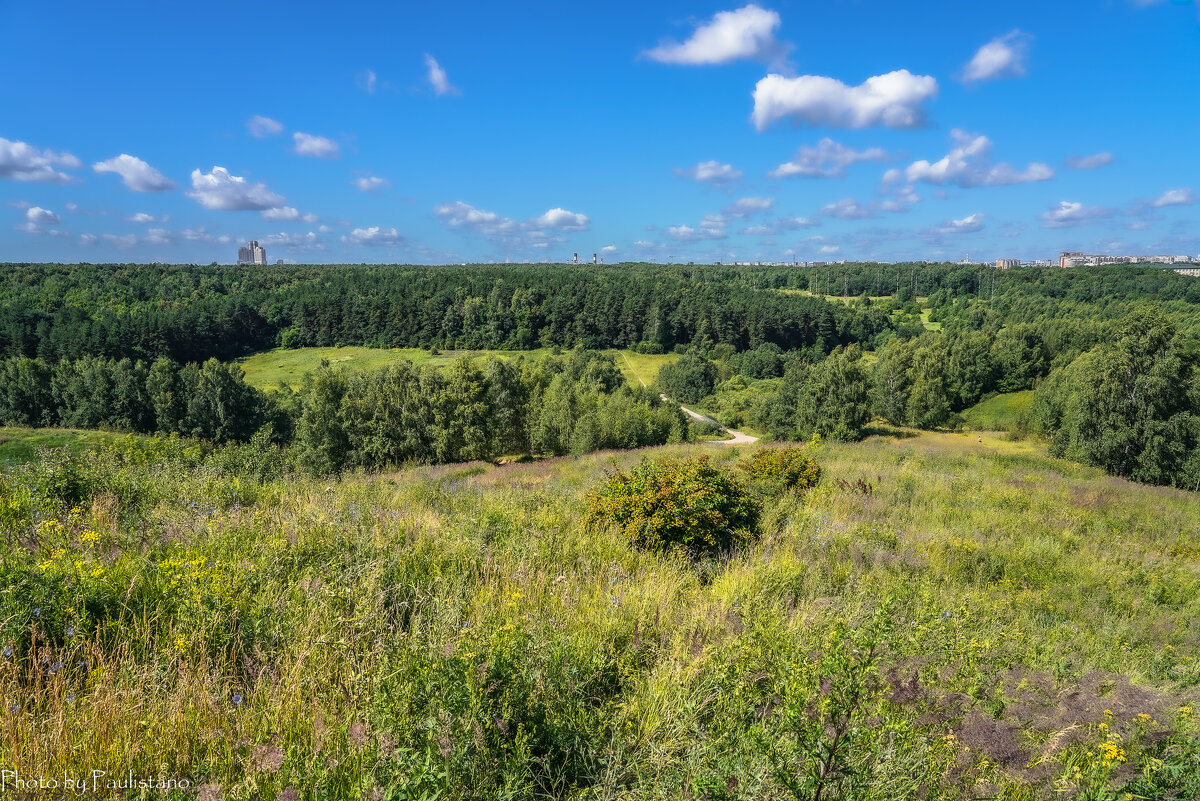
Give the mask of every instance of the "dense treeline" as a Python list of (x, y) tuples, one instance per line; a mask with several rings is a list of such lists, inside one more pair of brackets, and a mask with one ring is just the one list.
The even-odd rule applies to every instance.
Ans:
[(701, 268), (500, 266), (441, 267), (365, 266), (229, 268), (214, 266), (9, 265), (0, 288), (0, 355), (38, 357), (51, 361), (89, 356), (152, 359), (164, 356), (182, 362), (232, 358), (269, 347), (356, 345), (387, 347), (488, 348), (523, 349), (545, 346), (598, 348), (637, 347), (655, 353), (703, 338), (742, 350), (770, 342), (784, 349), (818, 346), (827, 351), (844, 341), (864, 341), (891, 327), (887, 316), (794, 294), (759, 291), (740, 282), (732, 269)]
[(317, 474), (357, 467), (371, 469), (413, 463), (448, 463), (507, 455), (583, 453), (605, 448), (632, 448), (684, 440), (689, 436), (688, 420), (677, 407), (663, 403), (654, 391), (631, 389), (610, 357), (581, 350), (535, 363), (491, 359), (480, 368), (463, 358), (445, 372), (432, 367), (417, 369), (405, 361), (378, 372), (349, 375), (326, 368), (311, 376), (298, 394), (264, 393), (245, 384), (240, 368), (213, 360), (182, 366), (165, 358), (150, 362), (89, 357), (53, 364), (25, 357), (0, 360), (0, 425), (55, 426), (191, 436), (220, 443), (249, 441), (257, 432), (296, 448), (304, 465)]

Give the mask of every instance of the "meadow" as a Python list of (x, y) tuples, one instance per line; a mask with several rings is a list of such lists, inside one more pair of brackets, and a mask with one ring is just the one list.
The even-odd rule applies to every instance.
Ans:
[[(323, 361), (328, 361), (331, 367), (359, 372), (377, 370), (401, 360), (407, 360), (418, 366), (427, 364), (444, 369), (463, 356), (475, 361), (481, 361), (489, 357), (508, 359), (522, 358), (536, 362), (556, 352), (551, 348), (515, 351), (511, 350), (448, 350), (435, 353), (423, 348), (376, 348), (343, 346), (337, 347), (278, 348), (255, 354), (237, 361), (243, 370), (246, 382), (259, 389), (266, 390), (286, 387), (296, 390), (303, 384), (305, 375), (318, 369)], [(650, 355), (614, 349), (605, 352), (613, 356), (630, 384), (646, 386), (653, 383), (661, 366), (679, 359), (679, 354)]]
[(0, 765), (30, 777), (109, 772), (187, 778), (201, 799), (492, 799), (813, 798), (816, 780), (828, 798), (1194, 798), (1200, 795), (1200, 747), (1195, 714), (1200, 678), (1200, 497), (1182, 491), (1134, 484), (1046, 454), (1042, 444), (1003, 436), (890, 430), (858, 444), (808, 444), (824, 473), (816, 489), (767, 498), (758, 538), (724, 556), (697, 560), (634, 549), (614, 528), (582, 522), (588, 492), (612, 472), (651, 458), (707, 458), (734, 472), (752, 449), (695, 444), (507, 465), (476, 463), (308, 480), (288, 470), (286, 453), (259, 443), (208, 450), (181, 440), (129, 439), (74, 455), (52, 451), (0, 475), (0, 701)]

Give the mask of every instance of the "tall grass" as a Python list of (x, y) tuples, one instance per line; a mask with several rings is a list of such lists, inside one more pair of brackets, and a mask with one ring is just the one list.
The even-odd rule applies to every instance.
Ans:
[[(1101, 797), (1115, 787), (1149, 797), (1195, 797), (1200, 788), (1195, 710), (1200, 590), (1200, 498), (1129, 483), (1045, 455), (1037, 444), (929, 434), (812, 447), (825, 477), (806, 497), (786, 496), (766, 509), (759, 540), (728, 556), (697, 561), (636, 550), (616, 530), (582, 526), (583, 497), (611, 469), (630, 469), (645, 453), (602, 453), (499, 468), (477, 463), (322, 481), (295, 476), (245, 446), (204, 455), (180, 445), (45, 457), (0, 478), (0, 649), (0, 766), (26, 775), (133, 774), (185, 777), (208, 798), (810, 798), (819, 784), (826, 798)], [(707, 448), (711, 460), (731, 465), (748, 451)], [(675, 446), (651, 452), (679, 457), (705, 446)], [(817, 755), (837, 751), (828, 771)]]

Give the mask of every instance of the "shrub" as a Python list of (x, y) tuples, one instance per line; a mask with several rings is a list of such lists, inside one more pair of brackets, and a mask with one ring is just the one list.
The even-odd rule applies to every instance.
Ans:
[(763, 448), (755, 452), (752, 456), (740, 463), (740, 467), (756, 480), (781, 485), (784, 489), (803, 491), (811, 488), (817, 484), (821, 475), (821, 470), (816, 460), (808, 456), (804, 447), (783, 447), (781, 448)]
[(760, 506), (747, 489), (734, 475), (711, 464), (706, 455), (692, 459), (644, 460), (628, 474), (620, 471), (609, 475), (605, 482), (589, 494), (586, 518), (587, 523), (613, 523), (621, 527), (626, 536), (637, 546), (660, 551), (684, 550), (692, 558), (705, 553), (727, 550), (737, 543), (752, 538), (760, 513)]

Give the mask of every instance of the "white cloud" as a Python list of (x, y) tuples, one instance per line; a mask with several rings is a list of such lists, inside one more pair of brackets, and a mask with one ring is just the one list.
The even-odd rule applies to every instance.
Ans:
[(209, 173), (203, 173), (198, 169), (192, 170), (191, 177), (193, 189), (186, 194), (206, 208), (217, 210), (262, 210), (278, 208), (284, 205), (285, 198), (271, 191), (264, 183), (250, 183), (243, 177), (231, 175), (226, 168), (215, 165)]
[(743, 176), (743, 172), (734, 168), (729, 164), (723, 164), (715, 160), (709, 160), (688, 168), (675, 168), (676, 174), (685, 177), (690, 178), (698, 182), (707, 182), (717, 185), (723, 185), (737, 181)]
[(1018, 30), (1014, 30), (1006, 34), (996, 38), (981, 47), (963, 70), (963, 80), (965, 84), (1005, 77), (1019, 77), (1026, 74), (1025, 62), (1032, 37)]
[(957, 128), (950, 133), (955, 143), (949, 154), (936, 162), (921, 160), (914, 162), (902, 173), (898, 170), (890, 170), (885, 175), (885, 182), (893, 182), (903, 176), (910, 184), (921, 181), (933, 184), (948, 184), (964, 187), (997, 186), (1042, 181), (1052, 178), (1055, 172), (1047, 165), (1042, 163), (1030, 163), (1021, 171), (1006, 163), (991, 165), (992, 141), (985, 136), (970, 134)]
[(923, 104), (937, 96), (937, 82), (934, 77), (915, 75), (904, 69), (871, 77), (858, 86), (849, 86), (834, 78), (809, 75), (790, 78), (772, 72), (758, 82), (753, 93), (754, 101), (752, 121), (760, 132), (779, 119), (790, 118), (799, 124), (848, 128), (863, 128), (881, 125), (892, 128), (910, 128), (919, 126), (924, 120)]
[(846, 220), (852, 220), (863, 219), (874, 216), (874, 211), (852, 199), (847, 198), (824, 206), (820, 212), (824, 215)]
[(320, 219), (314, 214), (301, 214), (295, 207), (286, 206), (279, 207), (262, 210), (259, 214), (263, 219), (277, 221), (301, 221), (310, 224), (317, 222)]
[(780, 178), (795, 176), (829, 178), (842, 177), (847, 167), (858, 162), (873, 161), (885, 161), (888, 157), (887, 152), (875, 146), (859, 152), (827, 137), (814, 146), (801, 146), (791, 161), (783, 163), (768, 173), (769, 177)]
[(36, 206), (32, 206), (26, 210), (26, 218), (29, 223), (43, 225), (55, 225), (61, 222), (60, 217), (55, 213), (49, 210)]
[(353, 186), (364, 192), (370, 192), (390, 187), (391, 185), (389, 181), (383, 178), (374, 176), (357, 177), (351, 182)]
[(296, 132), (293, 134), (294, 144), (294, 152), (299, 155), (318, 158), (334, 158), (340, 155), (339, 147), (337, 143), (325, 137)]
[(587, 216), (560, 208), (553, 208), (534, 218), (522, 221), (502, 216), (494, 212), (480, 209), (461, 201), (439, 205), (434, 208), (434, 214), (452, 228), (471, 230), (499, 244), (513, 246), (546, 247), (550, 243), (564, 241), (557, 233), (587, 231), (591, 223)]
[(41, 150), (21, 141), (13, 141), (0, 137), (0, 179), (7, 178), (23, 181), (42, 181), (64, 183), (74, 180), (72, 177), (55, 169), (57, 167), (70, 169), (80, 167), (81, 163), (76, 157), (66, 152), (58, 153), (48, 150)]
[(369, 94), (374, 94), (377, 86), (377, 75), (372, 69), (367, 69), (358, 75), (358, 84), (363, 90)]
[(775, 198), (751, 197), (744, 197), (736, 200), (722, 211), (725, 215), (738, 218), (766, 211), (772, 208), (775, 202)]
[(64, 208), (68, 211), (73, 213), (79, 210), (79, 205), (73, 202), (69, 202), (64, 204)]
[(460, 95), (460, 90), (451, 84), (445, 71), (431, 54), (425, 54), (424, 59), (427, 70), (427, 79), (437, 95)]
[(342, 242), (349, 244), (371, 246), (395, 246), (403, 243), (404, 239), (394, 227), (384, 228), (373, 226), (373, 227), (353, 229), (350, 234), (341, 237)]
[(611, 253), (616, 251), (617, 247), (614, 245), (606, 245), (601, 248), (599, 252), (606, 253)]
[(697, 27), (689, 39), (682, 43), (666, 42), (644, 53), (646, 57), (662, 63), (688, 65), (723, 64), (742, 59), (759, 60), (770, 60), (780, 56), (788, 49), (774, 38), (774, 32), (781, 24), (779, 13), (751, 4), (736, 10), (719, 12), (707, 23)]
[(93, 170), (98, 173), (114, 173), (119, 174), (126, 188), (138, 192), (154, 192), (165, 191), (175, 188), (175, 183), (166, 178), (163, 174), (139, 158), (126, 154), (120, 154), (119, 156), (93, 164)]
[(1200, 199), (1191, 188), (1181, 188), (1166, 191), (1158, 198), (1153, 202), (1153, 206), (1157, 208), (1179, 205), (1195, 205)]
[(296, 250), (324, 250), (325, 246), (315, 232), (310, 231), (305, 234), (298, 234), (282, 233), (268, 235), (260, 240), (264, 247), (281, 247)]
[(1111, 163), (1113, 159), (1112, 153), (1108, 152), (1101, 152), (1095, 154), (1083, 156), (1070, 156), (1064, 161), (1064, 165), (1073, 169), (1085, 170), (1096, 169), (1107, 165)]
[(741, 234), (758, 236), (775, 235), (781, 232), (819, 226), (821, 222), (805, 217), (793, 217), (776, 220), (772, 220), (760, 225), (750, 226), (741, 230)]
[(697, 229), (687, 225), (671, 226), (667, 228), (667, 235), (673, 239), (685, 242), (719, 240), (727, 237), (725, 230), (720, 226), (702, 224)]
[(840, 249), (840, 247), (836, 245), (825, 245), (820, 248), (820, 252), (826, 254), (830, 254), (837, 253)]
[(531, 225), (536, 228), (551, 229), (566, 231), (587, 231), (590, 221), (586, 215), (575, 213), (559, 208), (554, 208), (531, 221)]
[(250, 118), (246, 124), (247, 129), (251, 136), (259, 138), (264, 138), (281, 134), (284, 129), (282, 123), (268, 117), (256, 115)]
[(168, 222), (169, 216), (164, 214), (160, 219), (150, 214), (142, 212), (125, 218), (126, 221), (135, 223), (144, 224), (164, 222)]
[(1114, 213), (1109, 209), (1098, 207), (1086, 207), (1076, 202), (1061, 201), (1049, 210), (1039, 215), (1045, 228), (1060, 228), (1071, 227), (1082, 224), (1092, 220), (1110, 217)]
[(983, 227), (983, 219), (985, 215), (982, 213), (975, 213), (961, 219), (951, 220), (934, 226), (932, 232), (938, 234), (953, 234), (970, 233), (980, 231)]

